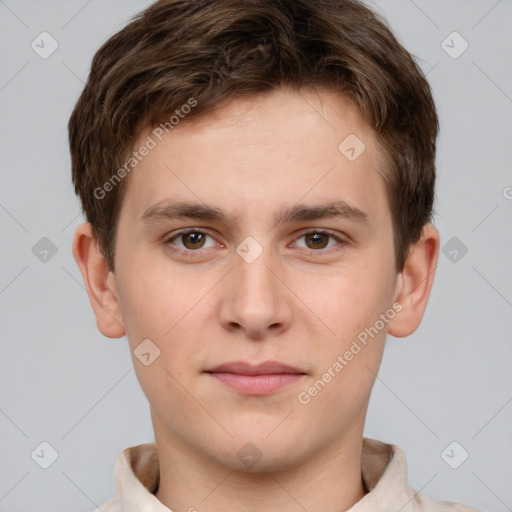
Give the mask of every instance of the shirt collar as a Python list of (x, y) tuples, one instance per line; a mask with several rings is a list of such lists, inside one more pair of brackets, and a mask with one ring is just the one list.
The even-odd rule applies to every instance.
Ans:
[[(351, 508), (349, 512), (370, 512), (377, 511), (381, 512), (403, 510), (408, 510), (407, 504), (418, 498), (418, 494), (407, 486), (407, 464), (403, 453), (398, 446), (363, 437), (361, 463), (363, 480), (369, 492)], [(163, 505), (153, 494), (158, 487), (159, 479), (159, 467), (158, 454), (155, 442), (142, 444), (125, 449), (118, 457), (114, 473), (116, 493), (116, 499), (110, 503), (118, 502), (119, 510), (126, 512), (170, 512), (169, 508)], [(429, 500), (420, 496), (419, 499)]]

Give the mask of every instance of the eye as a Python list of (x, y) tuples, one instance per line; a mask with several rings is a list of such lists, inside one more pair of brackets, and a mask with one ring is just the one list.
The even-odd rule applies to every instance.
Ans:
[[(201, 249), (206, 249), (216, 245), (217, 243), (210, 235), (203, 231), (193, 228), (195, 229), (182, 230), (165, 240), (165, 244), (176, 246), (180, 251), (187, 252), (196, 252)], [(206, 246), (206, 239), (209, 238), (215, 243)]]
[[(177, 232), (168, 237), (164, 242), (173, 251), (186, 255), (191, 255), (194, 253), (199, 253), (203, 250), (217, 246), (221, 246), (213, 237), (203, 230), (196, 228), (189, 228)], [(328, 252), (330, 249), (339, 250), (347, 243), (343, 238), (327, 231), (321, 230), (310, 230), (300, 234), (294, 243), (294, 246), (301, 248), (310, 254)], [(298, 243), (303, 240), (305, 245)], [(209, 245), (207, 239), (211, 240)], [(340, 247), (335, 248), (336, 244)]]
[[(305, 239), (305, 247), (303, 246), (301, 247), (310, 250), (314, 252), (318, 252), (323, 249), (329, 249), (336, 245), (336, 243), (341, 244), (341, 248), (346, 242), (341, 237), (337, 236), (332, 233), (326, 231), (316, 230), (310, 230), (310, 231), (302, 233), (298, 240)], [(332, 241), (331, 245), (328, 244)]]

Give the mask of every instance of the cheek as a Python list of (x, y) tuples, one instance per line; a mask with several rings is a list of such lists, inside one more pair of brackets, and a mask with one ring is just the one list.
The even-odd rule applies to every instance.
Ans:
[(383, 278), (384, 272), (357, 271), (352, 269), (344, 275), (332, 276), (322, 284), (328, 287), (329, 293), (320, 293), (321, 286), (315, 287), (315, 293), (311, 299), (311, 307), (330, 329), (322, 328), (326, 336), (316, 336), (317, 372), (311, 382), (318, 387), (320, 391), (314, 401), (319, 410), (326, 414), (334, 402), (347, 416), (356, 412), (352, 408), (366, 400), (372, 387), (382, 359), (388, 323), (383, 322), (380, 316), (390, 309), (389, 299), (390, 293), (389, 280)]
[[(139, 272), (134, 271), (124, 283), (119, 297), (124, 321), (129, 333), (127, 337), (129, 341), (134, 365), (141, 366), (134, 353), (142, 340), (149, 339), (157, 347), (158, 357), (151, 366), (157, 368), (160, 376), (159, 386), (169, 378), (171, 387), (174, 382), (166, 370), (179, 380), (191, 378), (184, 369), (190, 370), (198, 366), (196, 360), (205, 339), (204, 325), (209, 314), (204, 309), (209, 307), (206, 295), (212, 285), (203, 278), (182, 276), (174, 269), (171, 276), (169, 269), (153, 267)], [(139, 378), (151, 389), (154, 372), (142, 366), (137, 373)]]
[(178, 323), (189, 307), (190, 298), (190, 286), (186, 287), (175, 271), (171, 276), (168, 270), (146, 254), (133, 251), (130, 256), (129, 260), (120, 258), (120, 263), (118, 268), (120, 285), (118, 288), (119, 292), (119, 300), (124, 323), (129, 333), (128, 338), (135, 343), (140, 338), (160, 339)]
[(361, 330), (372, 325), (389, 306), (392, 289), (390, 280), (384, 277), (384, 272), (366, 267), (358, 269), (354, 267), (341, 269), (324, 276), (319, 276), (303, 281), (297, 295), (306, 298), (305, 302), (310, 309), (322, 324), (326, 329), (329, 338), (342, 341), (347, 340), (357, 335)]

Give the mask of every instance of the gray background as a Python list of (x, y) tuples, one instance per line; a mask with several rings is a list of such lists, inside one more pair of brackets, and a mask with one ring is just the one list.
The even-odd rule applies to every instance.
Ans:
[[(82, 219), (71, 185), (66, 124), (85, 81), (92, 56), (104, 40), (124, 25), (129, 17), (151, 3), (143, 0), (46, 1), (0, 0), (0, 120), (1, 162), (0, 215), (2, 242), (0, 269), (1, 346), (0, 369), (0, 511), (88, 511), (114, 497), (113, 470), (117, 455), (126, 447), (153, 440), (148, 405), (134, 374), (126, 339), (112, 340), (100, 335), (71, 250), (73, 232)], [(438, 157), (438, 194), (436, 223), (441, 233), (443, 246), (456, 237), (440, 256), (436, 282), (422, 326), (408, 340), (389, 338), (381, 370), (372, 394), (365, 435), (401, 446), (408, 460), (410, 485), (435, 499), (463, 502), (484, 510), (512, 511), (512, 270), (512, 163), (512, 0), (382, 1), (369, 4), (385, 15), (402, 43), (417, 57), (433, 88), (441, 120)], [(41, 58), (30, 45), (46, 30), (60, 45), (48, 59)], [(46, 440), (59, 454), (48, 470), (39, 466), (45, 459), (30, 456)], [(58, 252), (43, 259), (44, 238), (49, 238)], [(464, 53), (453, 58), (463, 47), (463, 40), (451, 33), (456, 30), (470, 45)], [(470, 457), (456, 469), (462, 458), (466, 450)], [(443, 452), (453, 440), (459, 444)]]

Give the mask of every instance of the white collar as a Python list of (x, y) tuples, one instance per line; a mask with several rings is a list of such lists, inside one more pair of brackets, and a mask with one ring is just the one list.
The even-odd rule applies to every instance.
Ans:
[[(398, 446), (363, 437), (361, 464), (363, 480), (369, 492), (347, 512), (408, 512), (412, 511), (439, 512), (443, 511), (458, 512), (479, 512), (474, 508), (449, 502), (436, 502), (407, 486), (407, 464), (403, 453)], [(114, 471), (116, 498), (108, 502), (94, 512), (173, 512), (163, 504), (153, 494), (159, 485), (159, 463), (155, 442), (142, 444), (125, 449), (118, 457)]]

